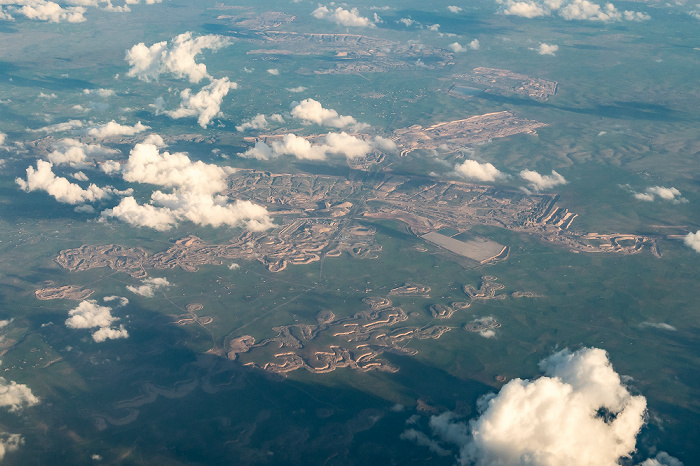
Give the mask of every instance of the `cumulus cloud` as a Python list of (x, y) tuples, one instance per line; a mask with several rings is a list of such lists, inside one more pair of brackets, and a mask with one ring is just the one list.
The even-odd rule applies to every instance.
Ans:
[(166, 278), (160, 277), (156, 277), (152, 278), (147, 278), (142, 281), (142, 285), (135, 287), (130, 285), (125, 288), (130, 291), (136, 294), (146, 297), (153, 297), (155, 292), (156, 291), (162, 288), (166, 288), (172, 286)]
[(478, 403), (480, 415), (469, 423), (459, 422), (451, 412), (431, 417), (430, 425), (433, 435), (443, 442), (460, 446), (460, 464), (493, 465), (563, 465), (578, 466), (591, 465), (612, 466), (635, 451), (636, 437), (644, 423), (647, 402), (643, 396), (630, 394), (613, 368), (605, 351), (597, 348), (584, 348), (575, 352), (563, 350), (543, 360), (539, 365), (545, 375), (535, 380), (514, 379), (503, 386), (499, 393), (485, 396)]
[(19, 447), (23, 445), (24, 439), (18, 434), (12, 434), (4, 432), (0, 432), (0, 461), (4, 458), (7, 453), (15, 451), (19, 449)]
[(73, 166), (84, 165), (88, 158), (118, 154), (119, 151), (96, 144), (91, 144), (83, 143), (78, 140), (69, 138), (63, 138), (52, 145), (53, 151), (47, 155), (48, 160), (55, 165), (67, 164)]
[(333, 22), (339, 25), (351, 27), (375, 27), (374, 23), (367, 17), (360, 16), (358, 9), (354, 8), (347, 10), (341, 7), (330, 9), (325, 6), (320, 6), (312, 12), (311, 15), (318, 19), (322, 19)]
[(11, 2), (13, 12), (22, 15), (31, 20), (37, 20), (58, 23), (62, 22), (77, 23), (86, 21), (84, 15), (86, 8), (79, 6), (64, 7), (52, 1), (38, 0), (32, 0), (18, 1), (20, 0)]
[(453, 13), (459, 13), (463, 10), (461, 7), (457, 6), (447, 6), (448, 11), (449, 11)]
[(461, 45), (458, 42), (454, 42), (448, 46), (449, 49), (456, 53), (465, 52), (467, 51), (467, 48)]
[(134, 126), (122, 125), (113, 120), (110, 122), (92, 127), (86, 131), (86, 135), (99, 139), (103, 139), (116, 136), (132, 136), (151, 128), (148, 126), (144, 125), (139, 121)]
[(115, 91), (111, 89), (107, 89), (101, 88), (99, 89), (85, 89), (84, 88), (83, 93), (87, 95), (97, 95), (104, 98), (110, 97), (115, 95)]
[(156, 43), (149, 47), (142, 43), (133, 46), (126, 54), (126, 60), (131, 67), (126, 75), (146, 81), (156, 80), (161, 74), (170, 73), (180, 78), (187, 77), (191, 83), (196, 83), (209, 76), (206, 66), (202, 63), (196, 63), (195, 58), (205, 50), (217, 50), (230, 44), (230, 40), (222, 36), (216, 35), (205, 35), (193, 39), (191, 31), (177, 36), (169, 42), (165, 41)]
[(192, 89), (185, 89), (180, 93), (181, 104), (176, 110), (164, 112), (169, 116), (176, 119), (185, 117), (198, 116), (198, 122), (201, 127), (206, 128), (213, 118), (220, 115), (220, 107), (223, 100), (230, 90), (238, 87), (237, 83), (229, 81), (227, 77), (212, 80), (211, 83), (205, 86), (197, 93), (192, 95)]
[(72, 183), (65, 178), (56, 176), (52, 170), (53, 164), (49, 162), (38, 160), (36, 169), (30, 166), (26, 169), (27, 179), (18, 178), (15, 180), (21, 189), (27, 192), (36, 191), (44, 191), (55, 198), (57, 201), (70, 204), (77, 204), (96, 201), (110, 196), (113, 190), (109, 187), (103, 188), (91, 183), (86, 189), (81, 188), (78, 184)]
[[(242, 132), (248, 130), (256, 130), (267, 129), (269, 128), (269, 124), (265, 115), (261, 114), (258, 114), (250, 120), (236, 126), (237, 131)], [(277, 114), (272, 114), (270, 117), (271, 120), (278, 123), (284, 123), (284, 119), (281, 115)]]
[(681, 197), (681, 192), (677, 189), (673, 187), (652, 186), (648, 188), (642, 193), (635, 193), (633, 190), (633, 194), (636, 199), (648, 202), (653, 202), (657, 197), (663, 200), (670, 201), (674, 203), (680, 203), (687, 202), (686, 198)]
[(226, 178), (234, 169), (198, 161), (194, 162), (184, 153), (160, 152), (156, 144), (144, 142), (136, 145), (122, 168), (122, 175), (125, 181), (151, 184), (174, 189), (170, 194), (157, 190), (151, 194), (151, 204), (139, 204), (133, 196), (124, 197), (117, 206), (102, 212), (102, 218), (116, 218), (135, 226), (142, 226), (162, 231), (170, 229), (180, 221), (187, 220), (199, 225), (222, 226), (244, 226), (250, 230), (259, 231), (269, 228), (273, 225), (266, 209), (249, 201), (238, 200), (231, 204), (226, 196), (218, 194), (227, 188)]
[(469, 44), (469, 48), (472, 50), (479, 50), (480, 48), (480, 43), (478, 39), (473, 39)]
[(267, 69), (267, 72), (272, 75), (278, 76), (280, 74), (279, 70), (275, 68), (270, 68), (272, 69)]
[(700, 229), (694, 233), (690, 232), (684, 237), (684, 243), (695, 251), (700, 253)]
[(538, 49), (537, 49), (539, 54), (542, 55), (548, 55), (555, 56), (555, 53), (558, 51), (559, 47), (558, 45), (542, 43), (541, 43)]
[(128, 338), (128, 333), (121, 324), (117, 329), (110, 326), (119, 319), (111, 315), (111, 307), (99, 305), (96, 300), (86, 300), (79, 303), (77, 307), (68, 312), (70, 317), (65, 321), (66, 328), (79, 329), (85, 329), (98, 328), (92, 335), (94, 341), (98, 343), (110, 339)]
[(336, 110), (324, 108), (321, 103), (313, 99), (308, 98), (295, 105), (291, 111), (293, 117), (299, 119), (308, 124), (315, 124), (339, 128), (344, 128), (352, 126), (356, 129), (360, 129), (368, 127), (370, 125), (358, 123), (352, 116), (343, 115), (339, 115)]
[(552, 188), (556, 186), (566, 184), (567, 182), (563, 176), (553, 170), (551, 175), (542, 175), (535, 171), (529, 170), (522, 170), (520, 173), (520, 177), (530, 182), (530, 187), (536, 191), (539, 191)]
[(494, 181), (497, 179), (503, 178), (506, 176), (490, 163), (480, 163), (474, 160), (468, 159), (462, 163), (455, 166), (455, 172), (460, 176), (471, 179), (475, 179), (481, 181)]
[(260, 141), (247, 151), (239, 155), (245, 158), (255, 158), (261, 160), (266, 160), (284, 155), (292, 155), (298, 159), (309, 160), (325, 160), (330, 154), (342, 155), (350, 159), (367, 156), (374, 148), (385, 151), (391, 151), (396, 150), (396, 144), (385, 138), (377, 137), (369, 142), (346, 133), (330, 133), (326, 134), (324, 143), (314, 144), (304, 138), (291, 133), (284, 136), (281, 141), (274, 141), (269, 145)]
[(35, 405), (39, 403), (39, 399), (33, 395), (30, 389), (27, 385), (17, 383), (13, 381), (0, 377), (0, 407), (6, 408), (12, 412), (18, 411), (24, 407)]
[(307, 88), (303, 86), (296, 86), (298, 87), (290, 88), (285, 89), (289, 92), (295, 93), (299, 93), (303, 92), (307, 90)]
[(654, 458), (650, 458), (646, 460), (638, 466), (683, 466), (683, 463), (681, 461), (665, 452), (661, 451)]
[(588, 0), (496, 0), (497, 3), (502, 5), (502, 14), (531, 18), (546, 16), (550, 16), (555, 13), (565, 20), (582, 20), (606, 22), (627, 20), (628, 21), (644, 21), (650, 19), (649, 15), (641, 12), (627, 11), (620, 12), (611, 2), (602, 6)]

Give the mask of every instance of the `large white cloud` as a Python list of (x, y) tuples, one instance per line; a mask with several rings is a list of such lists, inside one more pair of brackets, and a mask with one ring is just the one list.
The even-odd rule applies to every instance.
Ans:
[(19, 1), (15, 0), (7, 3), (16, 7), (13, 11), (24, 16), (29, 19), (45, 21), (57, 23), (62, 22), (77, 23), (86, 21), (84, 16), (85, 8), (80, 6), (70, 7), (64, 7), (52, 1), (38, 0), (31, 0)]
[(31, 166), (26, 169), (27, 179), (18, 178), (15, 180), (22, 190), (29, 192), (34, 191), (45, 191), (50, 195), (54, 197), (57, 201), (70, 204), (76, 204), (96, 201), (110, 196), (113, 188), (109, 187), (102, 188), (92, 183), (85, 189), (63, 177), (59, 177), (54, 174), (52, 170), (53, 165), (48, 161), (38, 160), (36, 169)]
[(268, 212), (265, 208), (249, 201), (238, 200), (230, 204), (228, 197), (219, 194), (227, 188), (227, 176), (233, 172), (233, 168), (219, 166), (198, 161), (192, 161), (185, 153), (160, 152), (156, 144), (160, 138), (149, 138), (147, 142), (137, 144), (131, 152), (128, 161), (121, 167), (122, 175), (125, 181), (157, 185), (174, 189), (170, 194), (157, 190), (151, 194), (151, 204), (139, 204), (133, 196), (124, 197), (117, 206), (102, 212), (102, 218), (116, 218), (135, 226), (142, 226), (162, 231), (170, 229), (180, 221), (187, 220), (199, 225), (222, 226), (244, 226), (250, 230), (259, 231), (269, 228), (273, 225)]
[(501, 10), (503, 14), (530, 18), (545, 16), (550, 16), (555, 13), (565, 20), (583, 20), (607, 22), (624, 20), (631, 21), (644, 21), (650, 19), (649, 15), (645, 13), (632, 11), (620, 11), (611, 3), (607, 3), (602, 6), (589, 0), (496, 0), (497, 3), (503, 6)]
[(675, 187), (652, 186), (646, 189), (646, 191), (642, 193), (637, 193), (633, 192), (634, 197), (639, 200), (650, 202), (654, 201), (656, 197), (676, 203), (688, 202), (685, 198), (681, 197), (681, 192)]
[(700, 229), (694, 233), (690, 232), (684, 237), (684, 243), (695, 251), (700, 253)]
[(31, 406), (39, 403), (39, 399), (33, 394), (28, 386), (23, 384), (19, 384), (13, 381), (0, 377), (0, 407), (7, 408), (12, 412), (17, 411), (26, 406)]
[(134, 126), (122, 125), (113, 120), (110, 122), (92, 127), (86, 131), (86, 135), (99, 139), (103, 139), (116, 136), (131, 136), (145, 131), (151, 127), (144, 125), (139, 121)]
[(613, 368), (604, 349), (584, 348), (575, 352), (563, 350), (543, 360), (539, 366), (546, 375), (534, 380), (513, 379), (502, 387), (499, 393), (483, 397), (478, 403), (480, 415), (469, 423), (458, 422), (450, 412), (431, 417), (430, 424), (433, 435), (443, 442), (460, 446), (459, 463), (479, 466), (514, 465), (561, 466), (617, 466), (619, 459), (629, 457), (635, 450), (636, 438), (645, 421), (646, 401), (643, 396), (630, 394)]
[(365, 156), (375, 149), (386, 151), (396, 151), (396, 145), (390, 140), (376, 136), (373, 140), (367, 141), (343, 132), (331, 133), (325, 135), (325, 143), (313, 144), (305, 138), (290, 133), (284, 136), (281, 141), (274, 141), (269, 145), (260, 141), (247, 151), (239, 155), (245, 158), (253, 158), (264, 160), (284, 155), (292, 155), (298, 159), (311, 160), (324, 160), (331, 154), (341, 155), (351, 159)]
[(52, 145), (53, 151), (46, 156), (54, 165), (66, 164), (74, 166), (79, 165), (83, 165), (87, 161), (88, 157), (92, 157), (117, 154), (119, 151), (97, 144), (92, 144), (84, 143), (78, 140), (69, 138), (65, 138), (58, 141)]
[(186, 89), (181, 92), (181, 104), (177, 109), (164, 112), (172, 118), (180, 118), (194, 116), (198, 116), (198, 122), (201, 127), (206, 128), (213, 118), (220, 114), (220, 107), (223, 100), (230, 90), (238, 87), (237, 83), (229, 81), (227, 77), (212, 80), (211, 83), (205, 86), (198, 93), (192, 94), (192, 89)]
[(374, 27), (375, 25), (369, 18), (361, 16), (357, 8), (353, 8), (349, 10), (339, 7), (331, 9), (325, 6), (320, 6), (311, 13), (315, 18), (327, 20), (335, 23), (339, 25), (355, 27)]
[(127, 74), (145, 81), (156, 80), (162, 73), (170, 73), (178, 77), (187, 77), (191, 83), (196, 83), (209, 76), (206, 66), (202, 63), (196, 63), (195, 59), (204, 49), (217, 50), (230, 44), (230, 40), (222, 36), (216, 35), (205, 35), (193, 39), (191, 31), (176, 36), (170, 42), (164, 41), (156, 43), (149, 47), (142, 43), (133, 46), (126, 54), (126, 59), (131, 67)]
[(77, 307), (69, 311), (69, 317), (65, 322), (66, 327), (74, 329), (85, 329), (98, 328), (92, 335), (94, 341), (99, 343), (109, 339), (113, 339), (128, 338), (128, 333), (122, 325), (116, 328), (112, 327), (113, 323), (119, 320), (119, 319), (111, 315), (111, 307), (99, 305), (96, 300), (86, 300), (79, 303)]
[(553, 169), (551, 175), (542, 175), (535, 171), (529, 170), (522, 170), (520, 173), (520, 177), (530, 182), (530, 185), (534, 190), (539, 191), (551, 188), (560, 185), (566, 184), (567, 182), (564, 177), (554, 170)]
[(34, 130), (30, 129), (29, 132), (43, 132), (50, 133), (71, 131), (72, 130), (83, 127), (83, 122), (79, 120), (69, 120), (69, 121), (46, 126)]
[(506, 176), (490, 163), (480, 163), (474, 160), (468, 159), (462, 163), (455, 166), (455, 172), (459, 175), (471, 179), (475, 179), (481, 181), (494, 181), (497, 179), (503, 178)]
[(291, 109), (291, 113), (293, 117), (299, 119), (308, 124), (315, 124), (339, 128), (353, 127), (356, 129), (364, 128), (370, 125), (364, 124), (359, 124), (352, 116), (340, 115), (336, 110), (324, 108), (320, 102), (310, 98), (302, 101)]

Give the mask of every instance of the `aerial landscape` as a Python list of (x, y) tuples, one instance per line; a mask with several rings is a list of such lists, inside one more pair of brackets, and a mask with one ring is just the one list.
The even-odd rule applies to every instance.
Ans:
[(671, 466), (700, 464), (700, 308), (700, 79), (700, 5), (684, 1), (507, 0), (358, 2), (185, 0), (7, 0), (0, 3), (0, 464), (273, 464), (365, 465), (369, 464)]

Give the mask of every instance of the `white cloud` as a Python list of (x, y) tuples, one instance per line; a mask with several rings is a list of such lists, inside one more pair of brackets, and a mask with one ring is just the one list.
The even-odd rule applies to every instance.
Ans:
[(83, 205), (75, 206), (74, 211), (78, 213), (92, 214), (95, 212), (95, 208), (93, 206), (86, 204)]
[(468, 49), (457, 42), (454, 42), (448, 46), (449, 49), (456, 53), (464, 52)]
[(77, 307), (69, 311), (69, 317), (65, 322), (66, 327), (76, 329), (85, 329), (98, 328), (92, 335), (93, 340), (98, 343), (103, 342), (108, 339), (128, 338), (128, 333), (121, 324), (117, 329), (110, 326), (119, 319), (111, 315), (112, 308), (105, 306), (99, 305), (96, 300), (84, 300)]
[(119, 151), (96, 144), (91, 144), (83, 143), (78, 140), (69, 138), (65, 138), (56, 142), (52, 145), (53, 151), (47, 155), (47, 159), (55, 165), (67, 164), (73, 166), (80, 165), (84, 165), (88, 158), (101, 156), (118, 154)]
[(3, 146), (6, 140), (7, 136), (8, 135), (0, 131), (0, 147)]
[(110, 89), (107, 89), (101, 88), (99, 89), (84, 89), (83, 92), (84, 94), (89, 95), (95, 94), (101, 97), (105, 98), (110, 97), (116, 95), (114, 90)]
[(241, 268), (241, 266), (240, 265), (236, 263), (232, 263), (229, 267), (229, 270), (237, 270)]
[(542, 43), (541, 43), (538, 49), (537, 49), (539, 54), (542, 55), (548, 55), (555, 56), (555, 53), (558, 51), (559, 47), (558, 45)]
[(222, 36), (216, 35), (206, 35), (193, 39), (191, 31), (179, 35), (170, 41), (157, 42), (148, 48), (143, 42), (133, 46), (126, 54), (126, 60), (131, 67), (127, 74), (145, 81), (156, 80), (160, 74), (169, 73), (181, 78), (186, 76), (191, 83), (196, 83), (209, 76), (206, 67), (203, 63), (196, 63), (195, 59), (204, 49), (217, 50), (230, 44), (230, 40)]
[(400, 435), (400, 439), (412, 441), (416, 443), (417, 445), (429, 448), (432, 452), (441, 456), (449, 456), (450, 451), (442, 447), (437, 441), (430, 438), (424, 433), (416, 430), (417, 429), (408, 429)]
[(230, 82), (228, 78), (212, 79), (211, 83), (204, 87), (197, 93), (193, 95), (191, 89), (185, 89), (180, 94), (182, 103), (176, 110), (164, 112), (169, 116), (176, 119), (185, 117), (198, 116), (198, 122), (201, 127), (206, 128), (213, 118), (220, 114), (220, 106), (224, 98), (231, 89), (235, 89), (239, 86), (234, 82)]
[(155, 277), (153, 278), (147, 278), (142, 281), (142, 285), (137, 287), (130, 285), (127, 286), (126, 289), (136, 294), (146, 297), (153, 297), (156, 291), (162, 288), (166, 288), (172, 286), (166, 278), (160, 277)]
[(461, 7), (457, 6), (447, 6), (448, 11), (449, 11), (453, 13), (459, 13), (463, 10)]
[(250, 120), (245, 122), (240, 125), (236, 126), (237, 131), (242, 132), (250, 129), (255, 130), (265, 129), (269, 128), (269, 123), (268, 125), (267, 119), (264, 114), (258, 114)]
[(30, 389), (27, 385), (17, 383), (13, 381), (0, 377), (0, 407), (6, 408), (10, 411), (13, 412), (17, 411), (24, 407), (35, 405), (39, 403), (39, 399), (33, 395)]
[(30, 1), (13, 1), (12, 3), (16, 5), (13, 11), (24, 16), (28, 19), (46, 21), (55, 23), (64, 22), (74, 23), (83, 22), (87, 19), (83, 16), (86, 10), (82, 7), (64, 7), (52, 1), (38, 0), (32, 0)]
[(15, 180), (22, 190), (29, 192), (38, 190), (46, 192), (60, 202), (71, 204), (77, 204), (87, 202), (93, 202), (108, 197), (112, 193), (111, 187), (101, 188), (92, 183), (85, 189), (81, 188), (79, 185), (72, 183), (65, 178), (56, 176), (51, 169), (53, 165), (49, 162), (38, 160), (36, 169), (30, 166), (26, 170), (27, 176), (27, 180), (19, 178)]
[(192, 161), (185, 153), (177, 153), (161, 152), (154, 143), (138, 143), (131, 151), (128, 159), (122, 168), (124, 181), (145, 183), (168, 187), (190, 192), (213, 194), (223, 191), (227, 187), (226, 178), (234, 170), (229, 167), (223, 168), (213, 164), (207, 164), (201, 161)]
[(506, 177), (505, 175), (497, 169), (490, 163), (480, 163), (474, 160), (468, 159), (462, 163), (455, 166), (455, 172), (459, 175), (471, 179), (475, 179), (481, 181), (494, 181), (497, 179)]
[(307, 88), (303, 86), (297, 86), (299, 87), (289, 88), (285, 89), (289, 92), (295, 93), (299, 93), (303, 92), (307, 90)]
[(81, 171), (79, 171), (77, 172), (72, 174), (71, 177), (79, 181), (88, 181), (89, 179), (85, 173)]
[(101, 171), (109, 175), (117, 173), (121, 171), (121, 164), (116, 161), (109, 160), (104, 162), (99, 165)]
[(118, 307), (123, 307), (129, 304), (129, 300), (127, 298), (113, 295), (111, 296), (107, 296), (103, 298), (103, 301), (108, 302), (119, 301)]
[[(259, 231), (269, 228), (273, 225), (266, 209), (249, 201), (238, 200), (231, 204), (226, 196), (216, 194), (224, 191), (227, 187), (226, 177), (234, 170), (228, 166), (224, 168), (199, 161), (193, 162), (185, 153), (160, 152), (155, 144), (143, 142), (135, 146), (122, 170), (124, 180), (131, 182), (145, 183), (172, 188), (173, 192), (154, 191), (151, 196), (151, 204), (140, 205), (133, 196), (124, 197), (117, 206), (102, 212), (102, 218), (114, 217), (135, 226), (142, 226), (162, 231), (167, 230), (182, 220), (188, 220), (199, 225), (223, 226), (245, 226), (248, 230)], [(153, 142), (159, 142), (152, 138), (148, 138)]]
[(83, 125), (82, 121), (78, 120), (70, 120), (67, 122), (59, 123), (40, 128), (33, 130), (28, 130), (31, 132), (44, 132), (48, 133), (63, 132), (70, 131), (82, 127)]
[(494, 465), (586, 466), (591, 465), (610, 466), (617, 465), (620, 458), (627, 457), (635, 451), (636, 437), (645, 422), (646, 402), (645, 397), (631, 395), (612, 366), (605, 351), (597, 348), (584, 348), (575, 352), (563, 350), (543, 360), (539, 365), (545, 375), (535, 380), (514, 379), (503, 386), (498, 394), (487, 395), (478, 401), (480, 416), (468, 424), (455, 421), (455, 416), (448, 412), (431, 418), (430, 425), (433, 434), (443, 442), (458, 445), (460, 449), (459, 463), (481, 466)]
[(627, 20), (628, 21), (644, 21), (650, 19), (649, 15), (641, 12), (627, 11), (621, 12), (610, 2), (602, 6), (588, 0), (496, 0), (497, 3), (503, 5), (502, 14), (531, 18), (551, 15), (556, 12), (560, 17), (566, 20), (582, 20), (606, 22)]
[(347, 10), (341, 7), (338, 7), (334, 10), (330, 9), (325, 6), (320, 6), (310, 14), (318, 19), (322, 19), (333, 22), (339, 25), (357, 27), (375, 27), (374, 23), (369, 18), (360, 16), (358, 9), (354, 8)]
[(646, 189), (646, 191), (642, 193), (636, 193), (632, 191), (635, 198), (642, 201), (651, 202), (655, 200), (657, 196), (663, 200), (670, 201), (674, 203), (680, 203), (687, 202), (687, 199), (681, 197), (681, 192), (677, 189), (673, 187), (668, 188), (660, 186), (653, 186)]
[(132, 136), (151, 128), (148, 126), (144, 125), (139, 121), (134, 126), (122, 125), (113, 120), (110, 122), (92, 127), (86, 131), (86, 135), (99, 139), (103, 139), (116, 136)]
[(4, 432), (0, 432), (0, 461), (4, 458), (7, 453), (12, 452), (18, 450), (20, 446), (24, 445), (24, 439), (18, 434), (12, 434)]
[(409, 27), (413, 25), (414, 24), (421, 24), (416, 21), (411, 19), (412, 18), (402, 18), (397, 21), (403, 24), (407, 27)]
[(670, 324), (654, 322), (650, 322), (646, 321), (648, 322), (643, 322), (639, 324), (640, 329), (641, 328), (653, 328), (670, 331), (675, 331), (678, 329)]
[(657, 454), (655, 458), (651, 458), (646, 460), (638, 466), (683, 466), (682, 462), (676, 458), (671, 456), (667, 453), (662, 451)]
[(552, 188), (556, 186), (566, 184), (567, 182), (562, 175), (553, 170), (551, 175), (542, 175), (535, 171), (529, 170), (522, 170), (520, 173), (520, 177), (530, 182), (530, 185), (534, 190), (539, 191)]
[(336, 110), (324, 108), (321, 103), (313, 99), (308, 98), (302, 101), (293, 107), (291, 111), (292, 116), (299, 119), (308, 124), (314, 124), (339, 128), (345, 128), (351, 126), (357, 129), (365, 128), (370, 125), (358, 123), (352, 116), (343, 115), (339, 115)]
[(275, 68), (270, 68), (272, 69), (267, 69), (267, 72), (272, 75), (277, 76), (280, 74), (279, 70)]
[(469, 44), (469, 48), (473, 50), (479, 50), (480, 48), (480, 43), (478, 39), (473, 39)]
[(342, 155), (350, 159), (362, 157), (368, 154), (375, 148), (386, 151), (395, 150), (396, 146), (392, 141), (379, 137), (369, 142), (346, 133), (330, 133), (326, 134), (324, 143), (314, 144), (304, 138), (291, 133), (284, 136), (281, 141), (273, 141), (271, 145), (258, 141), (255, 146), (239, 156), (246, 158), (253, 158), (264, 160), (284, 155), (292, 155), (298, 159), (309, 160), (325, 160), (330, 154)]
[(690, 232), (684, 237), (684, 243), (695, 251), (700, 253), (700, 229), (694, 233)]

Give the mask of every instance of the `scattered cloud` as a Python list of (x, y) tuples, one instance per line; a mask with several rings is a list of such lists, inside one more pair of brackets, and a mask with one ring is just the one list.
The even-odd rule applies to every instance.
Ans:
[(700, 229), (694, 233), (690, 232), (684, 237), (684, 243), (695, 251), (700, 253)]
[(530, 187), (536, 191), (550, 189), (556, 186), (566, 184), (567, 182), (563, 176), (553, 170), (551, 175), (542, 175), (535, 171), (529, 170), (522, 170), (520, 173), (520, 177), (530, 182)]
[(179, 107), (175, 110), (164, 112), (169, 116), (176, 119), (186, 117), (197, 116), (199, 125), (205, 129), (212, 119), (220, 115), (220, 107), (223, 100), (230, 90), (238, 87), (237, 83), (229, 81), (227, 77), (224, 78), (211, 80), (211, 83), (205, 86), (196, 94), (192, 94), (191, 89), (185, 89), (180, 93), (181, 103)]
[(99, 89), (85, 89), (84, 88), (83, 93), (87, 95), (97, 95), (104, 98), (110, 97), (116, 95), (114, 90), (110, 89), (107, 89), (101, 88)]
[(76, 139), (64, 138), (52, 144), (53, 151), (47, 155), (48, 160), (55, 165), (67, 164), (73, 166), (79, 166), (84, 165), (89, 158), (97, 157), (101, 156), (119, 154), (118, 150), (108, 148), (98, 144), (93, 144), (83, 143)]
[(112, 327), (113, 323), (119, 320), (119, 319), (111, 315), (112, 308), (98, 304), (96, 300), (86, 300), (79, 303), (77, 307), (68, 312), (70, 317), (65, 321), (66, 328), (79, 329), (87, 329), (98, 328), (92, 335), (93, 340), (98, 343), (103, 342), (108, 339), (113, 339), (128, 338), (128, 333), (122, 324), (116, 328)]
[(72, 183), (65, 178), (56, 176), (52, 171), (53, 163), (39, 160), (36, 169), (31, 166), (26, 169), (27, 179), (17, 178), (15, 180), (21, 189), (27, 192), (36, 191), (44, 191), (55, 198), (59, 202), (71, 204), (79, 204), (87, 202), (93, 202), (110, 196), (112, 192), (111, 187), (101, 188), (94, 184), (90, 184), (86, 189), (81, 188), (78, 184)]
[(267, 69), (267, 72), (272, 75), (277, 76), (281, 73), (280, 72), (277, 68), (270, 68), (272, 69)]
[[(250, 120), (245, 122), (240, 125), (236, 126), (237, 131), (242, 132), (248, 130), (254, 130), (269, 129), (269, 124), (267, 118), (264, 114), (258, 114)], [(284, 123), (284, 119), (281, 115), (277, 114), (272, 114), (270, 117), (271, 120), (277, 123)]]
[(206, 67), (203, 63), (196, 63), (195, 58), (205, 50), (217, 50), (230, 44), (232, 40), (218, 35), (206, 35), (193, 38), (191, 32), (186, 32), (173, 38), (170, 42), (164, 41), (156, 43), (148, 48), (143, 42), (133, 46), (126, 54), (126, 60), (131, 67), (126, 75), (145, 81), (157, 80), (161, 74), (170, 73), (180, 78), (187, 77), (191, 83), (198, 83), (204, 78), (210, 77)]
[(686, 198), (681, 197), (681, 192), (677, 189), (673, 187), (652, 186), (648, 188), (642, 193), (636, 193), (632, 191), (634, 197), (639, 200), (649, 202), (653, 202), (657, 197), (663, 200), (670, 201), (674, 203), (681, 203), (688, 202)]
[(429, 450), (438, 455), (443, 456), (447, 456), (451, 454), (451, 452), (443, 447), (435, 440), (430, 438), (426, 434), (415, 429), (407, 429), (400, 435), (400, 439), (405, 440), (413, 441), (419, 446), (423, 446), (429, 448)]
[(413, 25), (414, 24), (421, 24), (414, 20), (413, 21), (410, 17), (408, 18), (402, 18), (397, 21), (403, 24), (407, 27), (409, 27)]
[(274, 141), (269, 145), (260, 141), (247, 151), (238, 155), (244, 158), (253, 158), (261, 160), (266, 160), (284, 155), (290, 155), (303, 160), (325, 160), (330, 154), (342, 155), (350, 159), (361, 157), (369, 154), (374, 148), (385, 151), (396, 151), (396, 145), (390, 140), (378, 137), (373, 140), (367, 141), (343, 132), (331, 133), (326, 134), (324, 143), (314, 144), (304, 138), (291, 133), (284, 136), (281, 141)]
[(289, 92), (295, 93), (299, 93), (303, 92), (307, 90), (307, 88), (303, 86), (296, 86), (298, 87), (290, 88), (285, 89)]
[(501, 388), (500, 393), (483, 396), (477, 404), (481, 415), (468, 423), (459, 421), (453, 413), (447, 412), (430, 418), (430, 428), (434, 438), (425, 439), (414, 435), (413, 440), (418, 441), (437, 452), (436, 446), (455, 445), (460, 449), (459, 464), (494, 465), (521, 465), (525, 464), (582, 466), (587, 465), (614, 465), (635, 451), (636, 438), (645, 421), (646, 401), (643, 396), (630, 394), (613, 368), (605, 351), (597, 348), (584, 348), (574, 353), (564, 349), (541, 361), (540, 366), (545, 375), (535, 380), (513, 379)]
[(582, 20), (608, 22), (625, 20), (630, 21), (642, 21), (649, 20), (650, 16), (646, 13), (630, 11), (620, 11), (611, 3), (607, 3), (603, 6), (588, 0), (496, 0), (502, 7), (501, 12), (506, 15), (510, 15), (531, 18), (553, 15), (555, 13), (565, 20)]
[[(74, 6), (64, 7), (52, 1), (42, 0), (11, 0), (3, 3), (8, 4), (8, 9), (13, 13), (22, 15), (31, 20), (37, 20), (58, 23), (62, 22), (77, 23), (86, 21), (84, 14), (86, 10), (83, 6)], [(4, 14), (10, 16), (6, 13)]]
[(542, 55), (548, 55), (555, 56), (555, 53), (558, 51), (559, 47), (558, 45), (542, 43), (541, 43), (538, 49), (537, 49), (539, 54)]
[(315, 124), (339, 128), (353, 127), (357, 129), (367, 128), (370, 125), (358, 123), (352, 116), (343, 115), (339, 115), (336, 110), (324, 108), (321, 103), (313, 99), (308, 98), (295, 105), (291, 111), (291, 115), (295, 118), (302, 120), (305, 124)]
[(142, 285), (137, 287), (129, 285), (125, 288), (130, 291), (141, 296), (146, 297), (153, 297), (156, 291), (162, 288), (166, 288), (172, 286), (166, 278), (158, 277), (152, 278), (147, 278), (142, 281)]
[(30, 129), (27, 131), (34, 132), (42, 132), (51, 133), (71, 131), (72, 130), (83, 127), (82, 121), (78, 120), (70, 120), (67, 122), (59, 123), (51, 125), (36, 129)]
[(449, 11), (453, 13), (459, 13), (463, 10), (461, 7), (457, 6), (447, 6), (448, 11)]
[(475, 179), (481, 181), (494, 181), (497, 179), (503, 178), (506, 176), (490, 163), (480, 163), (474, 160), (468, 159), (462, 163), (455, 166), (455, 172), (460, 176), (471, 179)]
[(347, 10), (341, 7), (330, 9), (325, 6), (320, 6), (312, 12), (311, 15), (318, 19), (322, 19), (333, 22), (339, 25), (350, 27), (375, 27), (374, 23), (367, 17), (360, 16), (358, 9), (354, 8)]
[(661, 451), (654, 458), (650, 458), (646, 460), (638, 466), (683, 466), (683, 463), (681, 461), (665, 452)]
[(151, 128), (148, 126), (144, 125), (139, 121), (134, 126), (122, 125), (113, 120), (110, 122), (92, 127), (86, 131), (86, 135), (99, 139), (103, 139), (116, 136), (132, 136)]
[(480, 48), (480, 43), (478, 39), (473, 39), (469, 44), (469, 48), (473, 50), (479, 50)]

